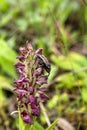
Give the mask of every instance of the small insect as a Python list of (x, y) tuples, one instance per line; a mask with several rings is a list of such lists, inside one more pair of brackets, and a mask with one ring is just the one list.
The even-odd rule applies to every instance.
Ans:
[(50, 74), (51, 67), (49, 62), (45, 56), (43, 55), (37, 54), (36, 57), (37, 58), (40, 60), (39, 63), (46, 71)]

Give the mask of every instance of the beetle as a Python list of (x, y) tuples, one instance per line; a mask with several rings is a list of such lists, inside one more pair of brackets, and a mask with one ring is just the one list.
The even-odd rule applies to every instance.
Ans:
[(39, 63), (43, 69), (44, 68), (50, 75), (51, 66), (48, 60), (45, 56), (40, 54), (36, 54), (36, 58), (40, 59), (39, 60)]

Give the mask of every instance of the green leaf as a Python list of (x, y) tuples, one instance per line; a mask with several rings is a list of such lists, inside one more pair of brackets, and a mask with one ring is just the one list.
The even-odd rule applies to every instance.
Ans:
[(77, 53), (73, 52), (72, 52), (70, 53), (69, 53), (67, 57), (66, 57), (62, 55), (58, 57), (53, 55), (51, 57), (52, 61), (61, 68), (67, 70), (75, 70), (73, 71), (80, 69), (82, 67), (86, 66), (87, 64), (87, 59), (83, 56)]
[(9, 75), (13, 77), (16, 77), (17, 76), (16, 73), (14, 65), (13, 66), (14, 63), (9, 61), (3, 57), (0, 56), (0, 64), (3, 71)]
[(3, 93), (2, 89), (0, 89), (0, 109), (3, 105), (4, 100), (5, 102), (5, 97)]
[(0, 52), (0, 56), (1, 56), (8, 60), (12, 62), (16, 62), (15, 61), (17, 54), (16, 55), (15, 51), (11, 50), (13, 49), (9, 47), (9, 44), (4, 41), (5, 40), (0, 39), (0, 49), (1, 47)]
[(61, 82), (62, 83), (64, 87), (71, 88), (72, 88), (75, 82), (75, 78), (73, 74), (72, 75), (67, 73), (65, 74), (63, 74), (58, 77), (59, 78), (59, 82)]
[(83, 101), (87, 103), (87, 88), (83, 88), (81, 91), (82, 99)]
[(53, 96), (53, 98), (49, 100), (47, 105), (49, 109), (50, 108), (51, 109), (55, 107), (59, 99), (58, 95), (54, 95), (56, 96)]
[(44, 130), (44, 129), (38, 122), (34, 122), (34, 124), (30, 126), (29, 124), (25, 124), (20, 115), (20, 111), (19, 113), (19, 130)]
[(51, 65), (51, 71), (49, 77), (49, 81), (53, 81), (51, 80), (53, 79), (55, 75), (58, 70), (58, 67), (53, 65)]
[(0, 0), (0, 11), (6, 11), (7, 10), (9, 6), (6, 0)]
[(22, 118), (21, 119), (20, 110), (19, 112), (19, 130), (32, 130), (32, 126), (28, 125), (30, 124), (25, 124)]
[(19, 130), (25, 130), (25, 125), (20, 115), (20, 111), (19, 113)]
[(74, 61), (72, 61), (74, 60), (69, 57), (66, 57), (62, 55), (62, 56), (57, 57), (57, 56), (52, 55), (52, 57), (51, 58), (54, 63), (61, 68), (67, 70), (74, 70), (74, 71), (80, 68), (80, 65)]
[(87, 66), (87, 58), (84, 56), (80, 54), (75, 52), (71, 52), (70, 55), (71, 59), (72, 59), (76, 62), (80, 64), (82, 66)]
[(33, 130), (46, 130), (37, 122), (35, 122), (34, 125)]
[(53, 130), (53, 128), (57, 125), (58, 121), (58, 119), (57, 119), (45, 130)]
[(25, 31), (27, 27), (27, 23), (28, 24), (26, 19), (20, 18), (16, 21), (16, 22), (19, 30), (24, 31)]
[(9, 90), (10, 89), (11, 91), (12, 86), (10, 84), (10, 80), (9, 79), (4, 77), (5, 76), (0, 76), (0, 89), (5, 88), (3, 89), (8, 89)]
[(0, 64), (2, 71), (3, 71), (9, 75), (15, 78), (17, 76), (15, 70), (15, 68), (13, 64), (14, 64), (16, 60), (16, 56), (17, 56), (15, 52), (16, 51), (14, 51), (8, 46), (8, 42), (7, 44), (4, 40), (0, 39), (0, 49), (1, 47), (0, 52)]

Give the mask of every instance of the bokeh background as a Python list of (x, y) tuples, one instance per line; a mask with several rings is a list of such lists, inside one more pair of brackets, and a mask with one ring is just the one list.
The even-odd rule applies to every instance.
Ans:
[[(50, 120), (52, 123), (56, 118), (60, 117), (68, 121), (73, 125), (76, 130), (87, 130), (87, 5), (86, 0), (0, 0), (0, 130), (18, 130), (18, 120), (17, 116), (13, 115), (11, 117), (10, 113), (15, 110), (16, 110), (17, 106), (16, 97), (12, 90), (14, 87), (14, 81), (18, 76), (15, 69), (14, 65), (13, 65), (16, 61), (16, 56), (18, 55), (20, 46), (24, 46), (27, 40), (32, 44), (35, 49), (39, 48), (43, 48), (43, 54), (47, 57), (51, 64), (51, 71), (48, 83), (45, 87), (48, 87), (48, 92), (49, 100), (44, 105)], [(42, 113), (39, 119), (37, 119), (39, 123), (45, 128), (47, 127), (45, 119)]]

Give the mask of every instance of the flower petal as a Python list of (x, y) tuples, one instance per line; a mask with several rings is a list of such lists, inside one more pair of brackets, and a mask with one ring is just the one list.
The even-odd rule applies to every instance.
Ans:
[(29, 87), (30, 94), (33, 94), (34, 92), (34, 87), (32, 86)]
[(26, 49), (30, 52), (34, 51), (33, 50), (32, 46), (31, 45), (27, 40), (26, 42)]
[(29, 124), (32, 125), (32, 120), (31, 116), (27, 115), (26, 115), (23, 117), (24, 121), (25, 122)]
[(40, 107), (39, 106), (31, 105), (32, 113), (34, 115), (39, 116), (40, 114)]
[(38, 76), (41, 75), (42, 71), (42, 68), (37, 68), (39, 69), (36, 69), (34, 76)]
[(15, 57), (21, 61), (24, 61), (25, 57), (24, 59), (24, 56), (20, 55), (20, 56)]
[(29, 103), (32, 104), (37, 104), (37, 97), (33, 96), (35, 95), (30, 95), (29, 98)]
[(47, 95), (43, 94), (40, 94), (41, 101), (43, 102), (48, 100), (49, 99)]
[(17, 68), (17, 72), (20, 74), (23, 74), (23, 72), (21, 68)]
[(39, 78), (37, 78), (39, 79), (35, 82), (40, 85), (47, 84), (47, 82), (48, 76), (43, 76)]
[(44, 93), (48, 91), (48, 89), (44, 87), (40, 88), (37, 88), (38, 93), (40, 94)]
[(20, 67), (18, 68), (23, 67), (24, 67), (26, 66), (22, 63), (18, 62), (14, 64), (16, 65), (14, 66)]
[(13, 90), (22, 96), (26, 94), (27, 92), (27, 91), (23, 89), (19, 89), (17, 88)]
[(32, 123), (32, 118), (29, 114), (28, 116), (28, 113), (25, 109), (22, 113), (21, 111), (21, 114), (25, 123), (27, 123), (31, 125)]
[(42, 50), (44, 49), (40, 48), (34, 52), (36, 53), (34, 54), (42, 54)]

